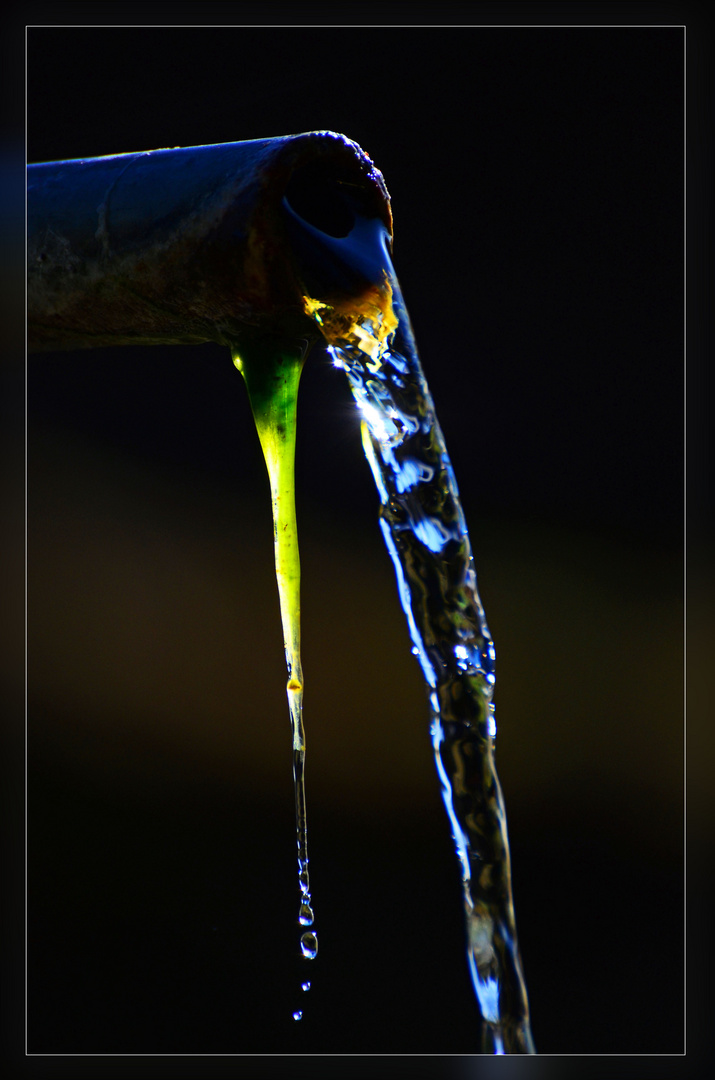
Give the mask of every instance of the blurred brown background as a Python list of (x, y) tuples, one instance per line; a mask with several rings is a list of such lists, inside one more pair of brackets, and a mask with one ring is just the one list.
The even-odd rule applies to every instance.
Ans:
[[(464, 500), (485, 608), (497, 646), (497, 761), (509, 815), (517, 919), (538, 1049), (543, 1053), (678, 1053), (682, 1050), (683, 614), (682, 554), (682, 34), (675, 30), (37, 29), (28, 34), (29, 161), (335, 129), (360, 142), (383, 171), (395, 204), (395, 261)], [(298, 509), (302, 551), (309, 837), (320, 951), (310, 994), (298, 1003), (297, 927), (290, 741), (267, 483), (241, 380), (222, 349), (209, 346), (31, 356), (28, 372), (28, 674), (29, 1048), (46, 1053), (475, 1053), (479, 1048), (477, 1014), (464, 959), (459, 876), (431, 757), (426, 701), (376, 520), (377, 505), (344, 378), (316, 351), (305, 371), (299, 424)]]

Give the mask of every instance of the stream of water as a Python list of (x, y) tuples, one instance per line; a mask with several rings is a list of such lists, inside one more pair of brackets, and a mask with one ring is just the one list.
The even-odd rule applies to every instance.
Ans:
[(421, 365), (401, 292), (384, 246), (384, 281), (362, 295), (360, 302), (324, 303), (306, 296), (305, 308), (319, 323), (335, 366), (345, 371), (360, 414), (364, 450), (380, 497), (379, 524), (396, 572), (399, 595), (428, 692), (435, 763), (461, 869), (469, 970), (484, 1022), (482, 1048), (487, 1053), (533, 1053), (527, 997), (516, 936), (504, 802), (494, 762), (496, 728), (494, 711), (495, 651), (478, 592), (471, 545), (453, 471)]
[[(407, 311), (387, 251), (387, 232), (379, 222), (359, 218), (346, 241), (319, 233), (320, 242), (338, 252), (348, 251), (353, 265), (372, 284), (350, 299), (304, 297), (304, 307), (323, 335), (334, 365), (344, 371), (360, 414), (363, 445), (380, 498), (379, 524), (397, 575), (399, 595), (428, 693), (434, 758), (461, 872), (469, 970), (483, 1020), (482, 1052), (493, 1054), (534, 1053), (525, 986), (516, 935), (505, 808), (494, 760), (496, 729), (494, 710), (495, 652), (478, 591), (472, 551), (453, 470), (418, 355)], [(298, 921), (305, 928), (301, 940), (302, 955), (311, 960), (317, 952), (308, 868), (304, 773), (305, 749), (302, 714), (303, 679), (300, 658), (300, 575), (295, 518), (294, 461), (297, 396), (305, 349), (263, 339), (234, 351), (234, 362), (244, 376), (270, 477), (274, 520), (275, 557), (288, 673), (288, 700), (292, 724), (300, 901)]]
[[(244, 343), (232, 351), (234, 363), (244, 377), (270, 480), (274, 533), (274, 554), (288, 677), (287, 691), (292, 737), (299, 892), (298, 924), (301, 928), (300, 949), (303, 959), (312, 960), (317, 956), (318, 940), (313, 925), (315, 920), (310, 889), (305, 782), (305, 736), (303, 722), (303, 676), (301, 659), (300, 568), (295, 503), (294, 469), (298, 388), (305, 357), (305, 346), (287, 346), (263, 337), (255, 343)], [(302, 1020), (303, 1011), (297, 1008), (292, 1014), (294, 1020)], [(308, 990), (311, 983), (304, 981), (301, 990)]]

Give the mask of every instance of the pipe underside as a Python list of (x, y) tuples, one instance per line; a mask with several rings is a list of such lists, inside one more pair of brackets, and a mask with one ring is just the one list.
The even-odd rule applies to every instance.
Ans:
[[(28, 344), (31, 352), (132, 344), (235, 343), (248, 335), (266, 333), (315, 338), (316, 326), (303, 309), (305, 249), (296, 239), (296, 212), (329, 236), (348, 232), (356, 214), (381, 220), (392, 235), (390, 201), (382, 176), (357, 144), (333, 132), (314, 132), (287, 137), (28, 165)], [(286, 196), (294, 213), (285, 212)]]

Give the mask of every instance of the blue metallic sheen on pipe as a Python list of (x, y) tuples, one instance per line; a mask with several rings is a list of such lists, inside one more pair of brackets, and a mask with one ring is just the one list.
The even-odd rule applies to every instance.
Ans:
[[(246, 334), (267, 333), (314, 338), (316, 325), (303, 312), (304, 279), (321, 273), (319, 248), (301, 243), (299, 223), (330, 238), (350, 230), (357, 216), (379, 220), (390, 238), (392, 225), (389, 197), (381, 175), (358, 145), (334, 132), (315, 132), (278, 138), (28, 165), (28, 340), (30, 350), (53, 350), (129, 344), (234, 343)], [(359, 283), (347, 280), (337, 287), (359, 289)], [(331, 260), (326, 248), (326, 274)]]

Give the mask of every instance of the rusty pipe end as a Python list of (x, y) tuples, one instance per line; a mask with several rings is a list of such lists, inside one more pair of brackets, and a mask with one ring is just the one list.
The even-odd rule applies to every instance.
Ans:
[(392, 236), (391, 202), (383, 178), (367, 154), (344, 135), (325, 131), (269, 139), (36, 164), (28, 166), (28, 338), (30, 350), (70, 349), (118, 344), (191, 343), (206, 341), (235, 342), (244, 333), (308, 331), (301, 301), (301, 252), (296, 250), (286, 203), (301, 217), (333, 236), (342, 215), (356, 213), (381, 222), (386, 235)]

